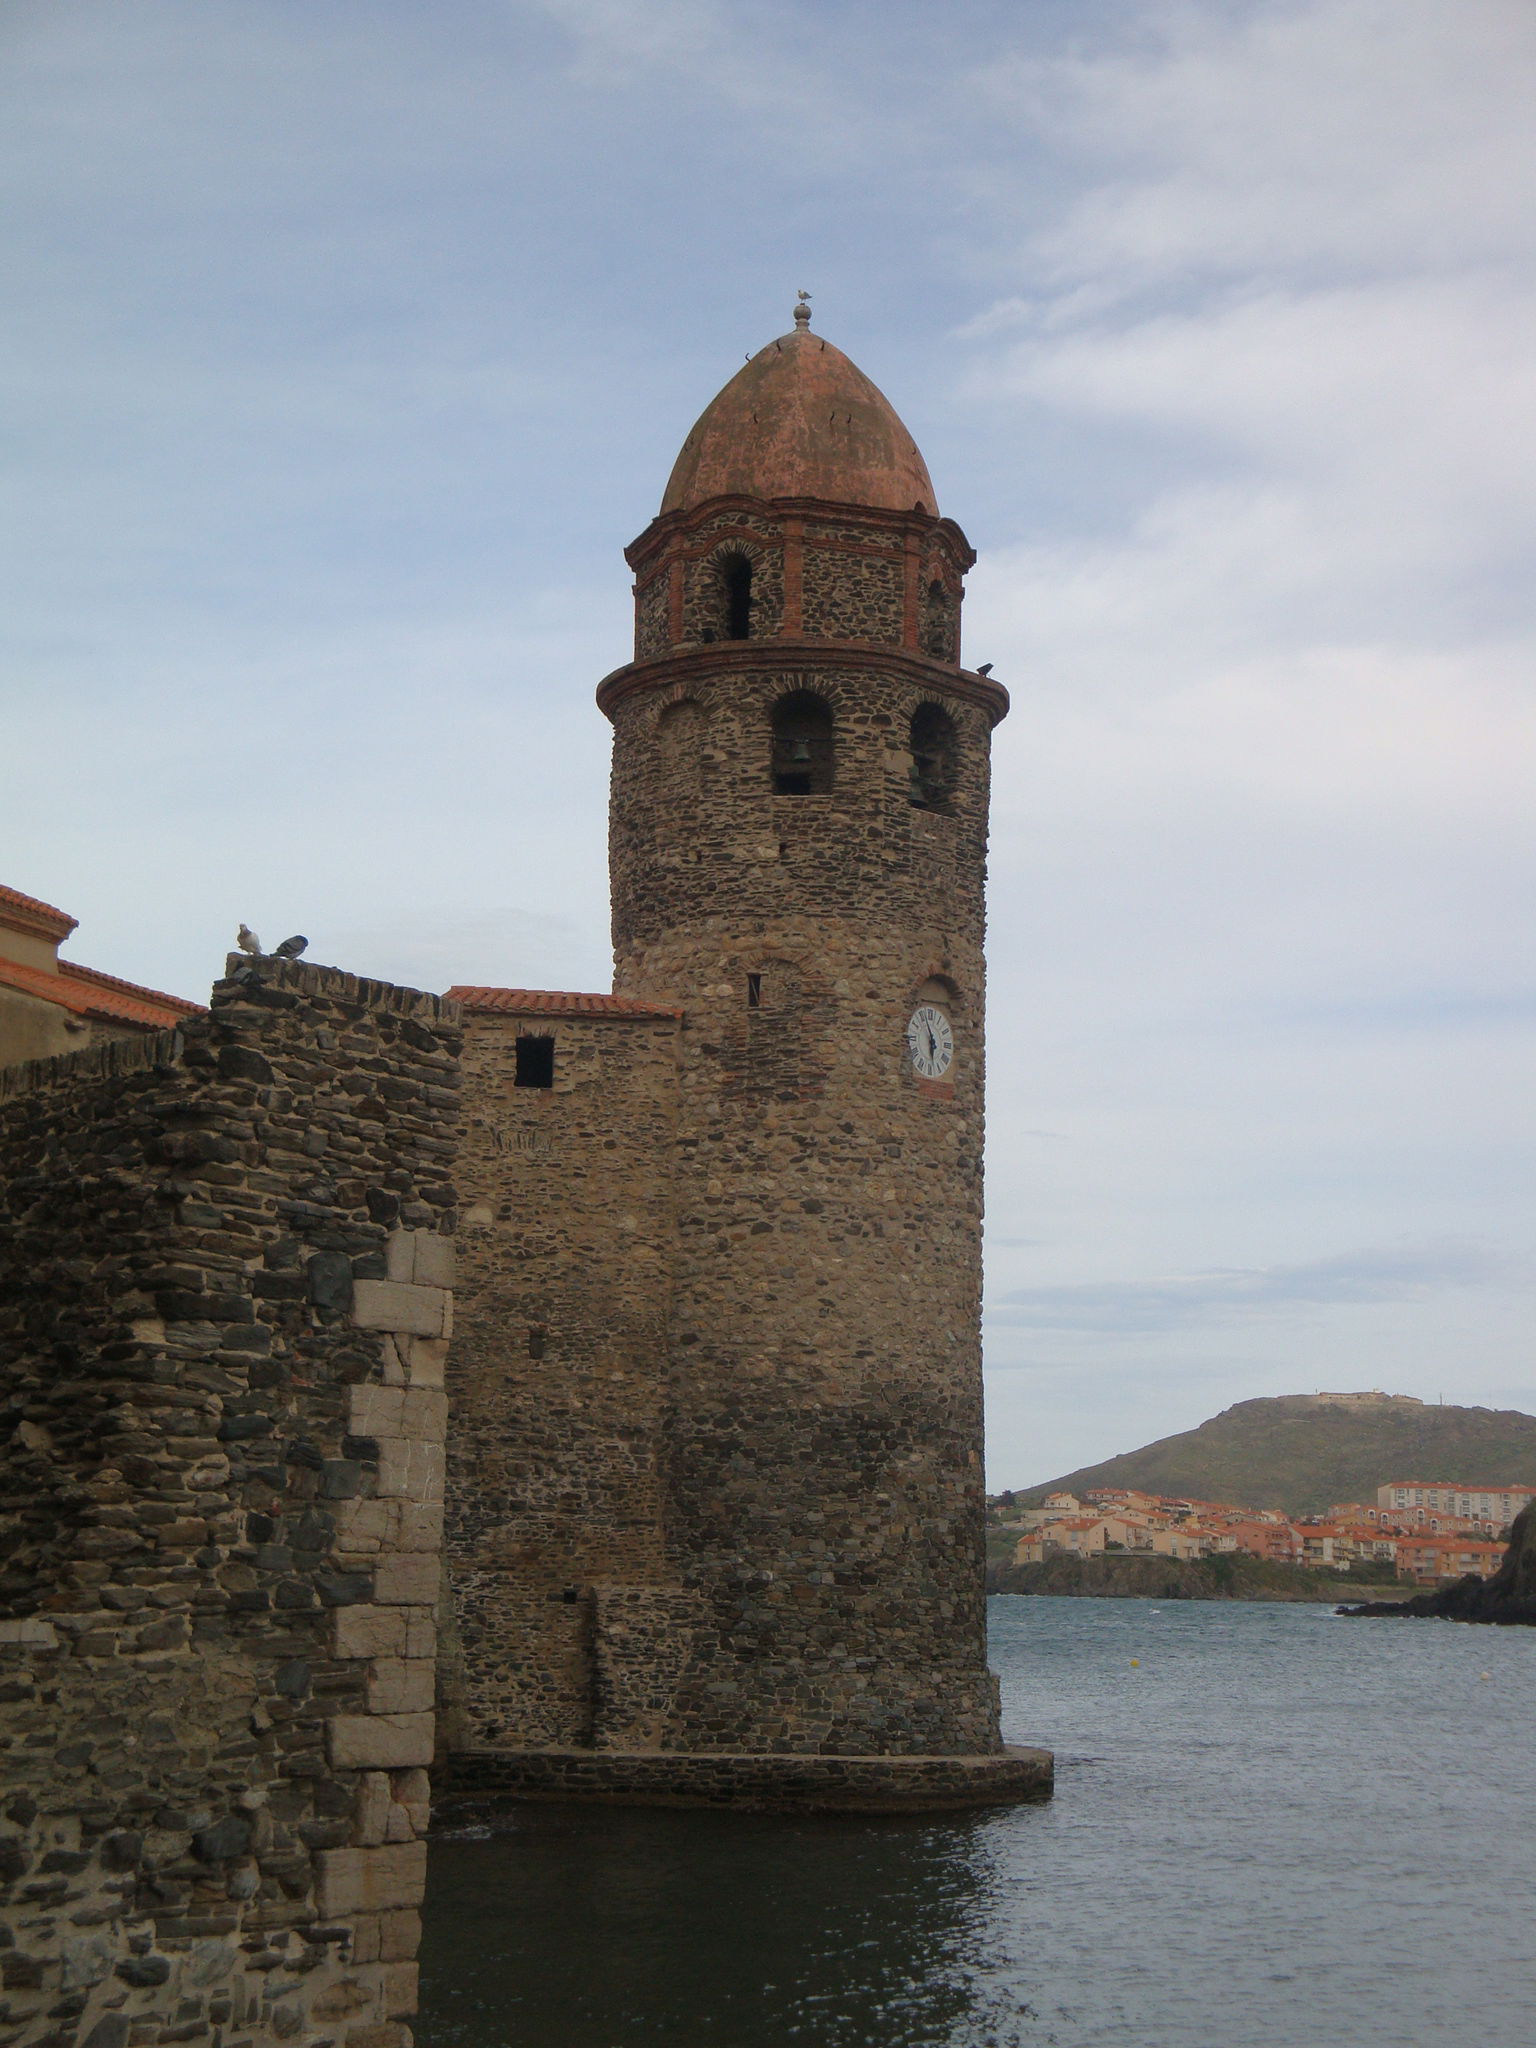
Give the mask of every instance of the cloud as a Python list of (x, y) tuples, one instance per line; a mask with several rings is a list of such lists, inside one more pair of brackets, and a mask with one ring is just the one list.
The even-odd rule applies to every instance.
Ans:
[(1435, 0), (1265, 0), (1242, 7), (1164, 0), (1136, 11), (1130, 36), (1079, 42), (1071, 52), (1024, 50), (978, 69), (977, 83), (999, 115), (1021, 121), (1079, 164), (1085, 181), (1072, 202), (1028, 237), (1032, 269), (1057, 286), (1086, 286), (1099, 299), (1122, 301), (1148, 289), (1235, 282), (1246, 288), (1265, 276), (1463, 267), (1534, 246), (1529, 194), (1536, 171), (1536, 137), (1529, 116), (1536, 62), (1536, 18), (1523, 0), (1463, 0), (1451, 11)]
[(1452, 1238), (1346, 1252), (1311, 1262), (1244, 1270), (1218, 1269), (1145, 1281), (1104, 1281), (1015, 1290), (1001, 1296), (987, 1319), (1000, 1327), (1066, 1331), (1153, 1332), (1287, 1315), (1300, 1310), (1415, 1301), (1441, 1289), (1506, 1287), (1524, 1282), (1505, 1253)]

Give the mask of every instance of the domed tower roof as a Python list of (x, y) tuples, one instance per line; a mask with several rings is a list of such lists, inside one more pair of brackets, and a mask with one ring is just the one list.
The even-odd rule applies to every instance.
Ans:
[(662, 513), (689, 510), (714, 497), (804, 498), (890, 510), (938, 513), (934, 491), (923, 457), (890, 402), (845, 354), (809, 330), (809, 308), (803, 303), (796, 308), (796, 329), (760, 349), (717, 395), (688, 434), (673, 469), (661, 506)]

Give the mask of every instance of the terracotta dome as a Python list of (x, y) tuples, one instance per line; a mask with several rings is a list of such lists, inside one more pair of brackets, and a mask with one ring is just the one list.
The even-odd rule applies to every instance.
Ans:
[(807, 309), (800, 308), (795, 329), (759, 350), (717, 395), (690, 432), (675, 463), (661, 506), (662, 513), (691, 509), (716, 496), (745, 495), (765, 499), (801, 497), (846, 504), (936, 514), (936, 500), (926, 464), (907, 429), (883, 394), (842, 352), (809, 330)]

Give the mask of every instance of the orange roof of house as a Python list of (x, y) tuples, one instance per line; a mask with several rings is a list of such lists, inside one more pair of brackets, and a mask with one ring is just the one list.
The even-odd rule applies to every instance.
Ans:
[(204, 1006), (136, 985), (69, 961), (60, 960), (56, 972), (0, 958), (0, 983), (84, 1017), (132, 1024), (151, 1029), (169, 1029), (188, 1016), (201, 1014)]
[(607, 994), (529, 990), (454, 984), (446, 994), (472, 1013), (538, 1016), (600, 1016), (660, 1020), (681, 1018), (683, 1010)]
[(60, 943), (76, 928), (78, 920), (56, 907), (0, 883), (0, 924)]

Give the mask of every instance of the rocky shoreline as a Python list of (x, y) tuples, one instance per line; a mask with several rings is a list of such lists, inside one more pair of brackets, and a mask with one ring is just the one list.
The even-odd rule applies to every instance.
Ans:
[[(1242, 1600), (1334, 1604), (1351, 1589), (1349, 1582), (1308, 1568), (1267, 1561), (1240, 1552), (1187, 1561), (1139, 1553), (1105, 1553), (1083, 1557), (1061, 1552), (1037, 1564), (992, 1566), (987, 1573), (988, 1592), (1094, 1598), (1146, 1598), (1162, 1600)], [(1365, 1595), (1382, 1590), (1379, 1586), (1361, 1585), (1357, 1590)]]

